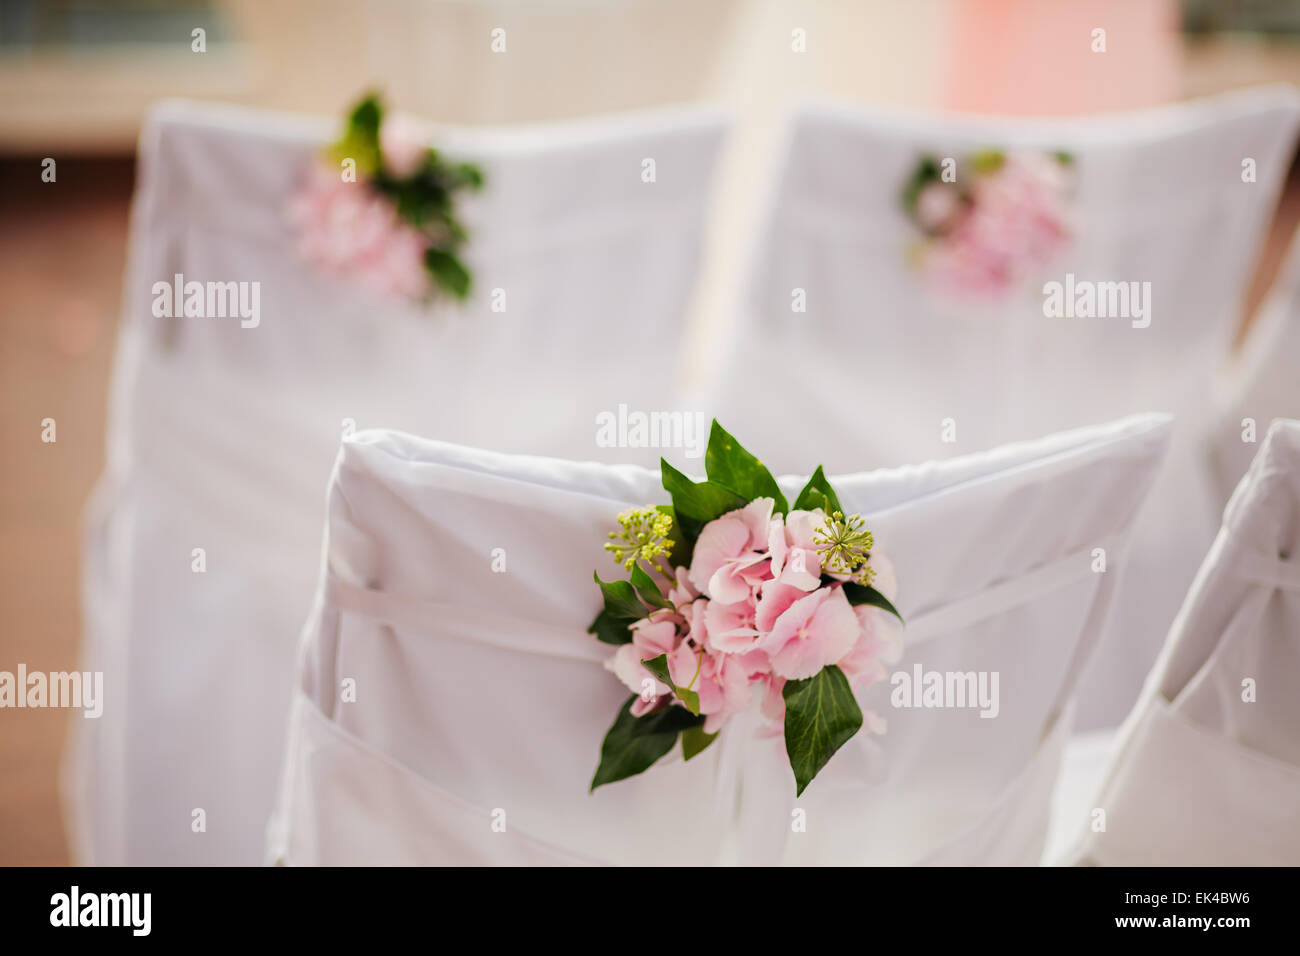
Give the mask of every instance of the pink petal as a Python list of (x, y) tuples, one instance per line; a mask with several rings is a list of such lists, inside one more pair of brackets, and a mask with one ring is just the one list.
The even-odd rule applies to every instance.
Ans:
[(706, 524), (696, 541), (688, 580), (701, 592), (707, 592), (710, 579), (725, 562), (738, 556), (744, 551), (749, 537), (749, 532), (743, 522), (728, 516), (724, 516)]
[(761, 632), (770, 632), (776, 621), (793, 603), (806, 595), (804, 590), (777, 580), (769, 580), (760, 587), (755, 616), (755, 625)]
[(814, 590), (820, 586), (821, 566), (820, 555), (814, 550), (797, 547), (792, 549), (779, 579), (782, 583), (796, 587), (806, 592)]
[(725, 603), (735, 603), (750, 599), (752, 585), (751, 577), (765, 575), (767, 559), (765, 555), (750, 551), (747, 555), (729, 560), (718, 569), (708, 581), (707, 593), (711, 599)]
[[(772, 672), (788, 679), (810, 678), (828, 664), (836, 662), (847, 654), (861, 633), (858, 620), (840, 587), (831, 589), (822, 589), (797, 602), (777, 623), (772, 635), (793, 629), (794, 633), (780, 644), (780, 649), (772, 653)], [(806, 613), (809, 606), (814, 612), (802, 623), (796, 619)], [(792, 615), (796, 616), (783, 629), (783, 622)]]
[(718, 601), (709, 601), (704, 612), (710, 646), (721, 653), (743, 652), (751, 648), (759, 632), (754, 628), (754, 607), (751, 601), (745, 600), (734, 604), (725, 604)]
[(769, 527), (774, 506), (774, 499), (765, 497), (755, 499), (737, 512), (730, 513), (738, 516), (749, 532), (748, 548), (757, 550), (766, 547), (768, 542)]
[(782, 516), (778, 514), (773, 517), (769, 525), (768, 550), (771, 561), (771, 573), (775, 578), (780, 576), (788, 550), (786, 539), (785, 523)]
[(676, 644), (677, 633), (676, 622), (666, 614), (658, 614), (653, 617), (639, 620), (631, 626), (633, 644), (637, 647), (642, 656), (642, 660), (671, 652)]

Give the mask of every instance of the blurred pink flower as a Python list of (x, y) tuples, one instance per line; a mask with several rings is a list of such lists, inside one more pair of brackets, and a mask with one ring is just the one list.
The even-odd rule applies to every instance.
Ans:
[(337, 171), (321, 164), (313, 167), (301, 192), (292, 199), (289, 212), (297, 250), (304, 260), (332, 275), (349, 278), (380, 294), (417, 301), (428, 294), (431, 282), (423, 260), (427, 239), (398, 216), (390, 201), (374, 192), (366, 182), (344, 182)]
[[(927, 242), (922, 266), (937, 287), (949, 293), (985, 298), (998, 297), (1027, 281), (1067, 247), (1071, 233), (1071, 212), (1068, 196), (1068, 175), (1062, 164), (1053, 156), (1036, 153), (1011, 153), (995, 171), (977, 174), (970, 191), (970, 203), (946, 232)], [(918, 222), (922, 214), (921, 203), (930, 191), (928, 186), (918, 199)], [(938, 214), (927, 210), (927, 218)]]
[(386, 172), (397, 178), (407, 178), (414, 175), (423, 164), (428, 153), (432, 132), (428, 125), (408, 114), (396, 113), (385, 119), (380, 130), (380, 147)]
[(918, 194), (916, 202), (916, 216), (918, 223), (926, 232), (933, 233), (942, 231), (954, 221), (961, 210), (963, 203), (959, 190), (952, 184), (936, 181), (928, 184)]

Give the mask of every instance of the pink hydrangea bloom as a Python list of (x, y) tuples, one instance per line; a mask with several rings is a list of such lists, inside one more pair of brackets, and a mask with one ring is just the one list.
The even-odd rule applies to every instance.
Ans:
[(290, 203), (290, 217), (298, 253), (308, 262), (330, 274), (351, 279), (380, 294), (397, 298), (419, 300), (430, 291), (430, 278), (423, 261), (427, 238), (400, 218), (390, 201), (374, 192), (366, 182), (344, 182), (338, 171), (325, 166), (314, 166), (301, 192)]
[(394, 177), (404, 179), (410, 177), (420, 170), (428, 154), (432, 132), (429, 126), (408, 114), (396, 113), (385, 119), (380, 130), (380, 146), (385, 170)]
[(1054, 157), (1031, 152), (1007, 154), (998, 170), (976, 176), (968, 204), (960, 211), (940, 207), (939, 193), (954, 193), (953, 188), (940, 185), (925, 189), (918, 198), (917, 216), (944, 222), (947, 231), (928, 243), (922, 266), (938, 288), (950, 293), (963, 294), (985, 299), (1000, 296), (1031, 278), (1032, 274), (1056, 258), (1066, 248), (1071, 236), (1071, 211), (1068, 198), (1067, 172)]
[(772, 498), (758, 498), (742, 508), (724, 515), (704, 526), (696, 543), (688, 578), (695, 588), (713, 600), (732, 603), (749, 598), (751, 592), (767, 575), (765, 550), (769, 536), (769, 528), (774, 502)]
[[(784, 683), (811, 677), (830, 664), (839, 665), (856, 691), (885, 676), (883, 662), (896, 659), (901, 646), (899, 629), (885, 613), (871, 606), (852, 607), (839, 580), (823, 581), (821, 556), (815, 534), (827, 519), (822, 510), (773, 514), (774, 501), (763, 498), (711, 521), (700, 531), (689, 568), (675, 567), (672, 580), (661, 583), (671, 605), (630, 626), (632, 642), (619, 648), (606, 666), (640, 696), (632, 709), (637, 715), (680, 701), (645, 669), (642, 662), (665, 654), (672, 684), (696, 693), (706, 732), (715, 733), (732, 715), (747, 708), (756, 695), (761, 697), (761, 710), (778, 733), (784, 718)], [(870, 555), (876, 587), (892, 601), (896, 590), (892, 567), (880, 553)], [(866, 722), (869, 729), (884, 726), (873, 714)]]
[(919, 225), (926, 231), (932, 233), (939, 232), (947, 228), (956, 220), (962, 209), (963, 201), (959, 191), (954, 184), (939, 182), (930, 182), (918, 194), (916, 202), (916, 217)]
[(780, 677), (797, 680), (812, 677), (825, 666), (836, 663), (852, 649), (862, 631), (859, 621), (840, 587), (819, 588), (795, 601), (775, 621), (771, 631), (764, 635), (760, 646), (771, 658), (772, 672)]

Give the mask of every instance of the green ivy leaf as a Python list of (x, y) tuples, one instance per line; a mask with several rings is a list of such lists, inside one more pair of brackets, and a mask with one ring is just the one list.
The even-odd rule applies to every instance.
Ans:
[(688, 761), (709, 747), (718, 736), (717, 732), (710, 734), (705, 733), (702, 725), (685, 729), (681, 735), (682, 746), (684, 759)]
[(917, 200), (923, 188), (931, 182), (940, 180), (941, 172), (938, 160), (931, 156), (923, 156), (917, 168), (904, 188), (902, 199), (904, 210), (910, 217), (915, 215)]
[(627, 581), (618, 580), (607, 582), (601, 580), (597, 571), (593, 571), (593, 578), (601, 590), (605, 603), (605, 612), (614, 618), (632, 621), (647, 616), (647, 610), (638, 599), (633, 585)]
[(332, 151), (337, 160), (349, 158), (355, 160), (359, 175), (371, 176), (382, 167), (379, 135), (383, 112), (381, 101), (376, 94), (371, 93), (362, 98), (349, 113), (342, 138), (335, 144)]
[(623, 645), (631, 642), (632, 638), (629, 626), (633, 620), (622, 618), (616, 618), (610, 615), (607, 610), (601, 610), (586, 633), (594, 634), (599, 641), (613, 645)]
[(692, 546), (704, 525), (726, 513), (745, 506), (749, 502), (736, 492), (711, 481), (695, 482), (668, 463), (665, 459), (661, 459), (661, 472), (663, 488), (671, 495), (675, 516), (683, 534)]
[(793, 510), (812, 510), (820, 506), (828, 515), (838, 510), (843, 514), (843, 509), (836, 494), (825, 475), (822, 466), (819, 465), (797, 497), (793, 506)]
[[(451, 218), (451, 197), (449, 191), (442, 186), (432, 174), (424, 173), (412, 179), (396, 180), (381, 176), (376, 178), (376, 185), (394, 200), (398, 214), (417, 230), (425, 230), (440, 224), (445, 225)], [(441, 249), (446, 254), (451, 254), (450, 249)]]
[[(647, 616), (649, 611), (638, 595), (648, 600), (647, 594), (659, 594), (658, 590), (653, 581), (639, 566), (634, 565), (631, 582), (619, 580), (607, 582), (601, 580), (597, 571), (593, 571), (593, 578), (600, 588), (604, 601), (604, 608), (597, 616), (587, 631), (602, 642), (615, 645), (621, 645), (631, 642), (631, 635), (628, 629), (631, 624)], [(643, 593), (634, 584), (638, 579), (638, 574), (643, 586), (648, 584), (647, 593)], [(660, 595), (664, 607), (672, 606)]]
[(789, 510), (788, 503), (769, 469), (746, 449), (715, 420), (712, 423), (705, 459), (706, 474), (710, 482), (720, 485), (737, 493), (748, 502), (761, 497), (769, 497), (775, 500), (774, 512), (784, 514)]
[(902, 616), (887, 598), (880, 592), (872, 586), (849, 581), (843, 584), (845, 596), (851, 605), (868, 605), (880, 608), (892, 614), (902, 623)]
[(631, 715), (631, 708), (638, 696), (632, 695), (624, 704), (602, 742), (600, 762), (591, 783), (591, 792), (600, 786), (640, 774), (673, 748), (680, 733), (703, 724), (704, 718), (690, 714), (681, 707), (669, 706), (638, 718)]
[(358, 102), (349, 115), (347, 130), (349, 134), (356, 134), (377, 145), (379, 141), (379, 133), (382, 122), (383, 108), (377, 93), (368, 93)]
[(682, 701), (690, 712), (695, 715), (699, 715), (699, 700), (698, 695), (695, 691), (677, 686), (671, 678), (668, 667), (666, 655), (662, 654), (657, 657), (641, 662), (645, 668), (663, 683), (670, 687), (677, 698)]
[(472, 281), (469, 271), (453, 253), (431, 246), (425, 250), (424, 258), (425, 264), (438, 286), (448, 293), (459, 299), (463, 300), (468, 297)]
[(673, 606), (663, 594), (656, 583), (640, 565), (634, 563), (630, 575), (630, 583), (645, 604), (655, 608), (673, 609)]
[(842, 745), (855, 735), (862, 726), (863, 717), (846, 677), (838, 667), (830, 664), (809, 679), (786, 681), (783, 692), (786, 708), (784, 728), (787, 752), (796, 781), (796, 796), (801, 795), (812, 780)]
[(476, 190), (481, 189), (484, 183), (484, 175), (480, 167), (471, 163), (460, 163), (448, 168), (448, 176), (454, 189), (462, 186)]

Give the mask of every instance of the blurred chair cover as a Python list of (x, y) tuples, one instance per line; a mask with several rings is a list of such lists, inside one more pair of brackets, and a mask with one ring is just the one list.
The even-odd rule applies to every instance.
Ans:
[[(1276, 421), (1228, 505), (1221, 528), (1172, 627), (1140, 701), (1123, 726), (1115, 756), (1106, 771), (1100, 792), (1074, 830), (1085, 834), (1071, 858), (1087, 865), (1149, 866), (1300, 865), (1300, 829), (1295, 822), (1300, 799), (1300, 583), (1300, 421)], [(1104, 830), (1094, 830), (1093, 810), (1104, 810)]]
[[(261, 859), (293, 673), (293, 645), (311, 601), (320, 530), (320, 506), (341, 433), (380, 422), (495, 448), (611, 459), (652, 453), (596, 447), (596, 415), (600, 410), (678, 408), (674, 372), (684, 306), (693, 283), (708, 182), (725, 123), (712, 112), (673, 111), (548, 126), (443, 130), (436, 138), (441, 151), (482, 165), (487, 188), (464, 201), (475, 293), (467, 305), (420, 308), (376, 297), (297, 260), (285, 208), (336, 124), (327, 120), (173, 102), (156, 109), (142, 137), (124, 308), (109, 415), (108, 466), (88, 515), (85, 585), (87, 666), (106, 673), (104, 717), (82, 723), (65, 782), (77, 859), (98, 864), (249, 864)], [(238, 319), (154, 317), (151, 288), (178, 274), (188, 281), (260, 281), (261, 324), (243, 329)], [(645, 157), (656, 160), (656, 182), (641, 181)]]
[(1276, 418), (1300, 418), (1300, 232), (1293, 237), (1287, 257), (1271, 290), (1261, 306), (1234, 361), (1218, 381), (1216, 419), (1208, 447), (1218, 499), (1225, 504), (1248, 469), (1262, 439), (1266, 424)]
[[(831, 449), (827, 469), (846, 471), (961, 453), (1154, 408), (1178, 414), (1178, 424), (1164, 473), (1136, 527), (1130, 581), (1121, 588), (1116, 624), (1080, 696), (1081, 725), (1117, 725), (1131, 706), (1166, 629), (1212, 536), (1217, 511), (1201, 444), (1210, 416), (1210, 381), (1233, 338), (1244, 292), (1292, 157), (1300, 113), (1300, 98), (1291, 87), (1264, 87), (1152, 110), (1058, 120), (935, 116), (818, 103), (806, 105), (794, 116), (728, 350), (729, 369), (706, 388), (708, 408), (766, 452), (774, 467), (792, 469), (813, 447)], [(945, 300), (908, 263), (908, 248), (920, 235), (902, 210), (902, 191), (922, 155), (956, 158), (960, 179), (966, 157), (986, 147), (1069, 152), (1074, 158), (1076, 220), (1072, 245), (1036, 282), (1000, 303)], [(1136, 327), (1130, 318), (1047, 318), (1042, 282), (1064, 282), (1069, 272), (1082, 282), (1150, 282), (1149, 327)], [(806, 295), (806, 313), (791, 308), (796, 288)], [(1245, 181), (1244, 160), (1253, 160), (1254, 181)], [(956, 441), (943, 440), (950, 419)]]
[[(862, 512), (897, 572), (906, 627), (901, 669), (999, 672), (998, 713), (986, 720), (974, 709), (894, 709), (887, 681), (864, 693), (862, 703), (888, 719), (886, 736), (859, 735), (842, 748), (798, 802), (780, 737), (759, 737), (754, 709), (733, 719), (717, 744), (686, 765), (678, 752), (641, 775), (587, 793), (604, 735), (628, 692), (600, 663), (612, 652), (585, 631), (601, 605), (591, 572), (610, 563), (602, 544), (618, 511), (666, 499), (656, 470), (504, 455), (374, 429), (344, 440), (331, 485), (322, 567), (313, 614), (305, 629), (280, 800), (269, 841), (269, 858), (287, 864), (836, 863), (1037, 863), (1045, 836), (1052, 784), (1079, 670), (1101, 633), (1128, 526), (1151, 484), (1168, 440), (1168, 417), (1145, 415), (947, 461), (832, 479), (845, 508)], [(807, 832), (791, 835), (793, 807), (807, 809)], [(1107, 572), (1097, 573), (1094, 548), (1112, 554)], [(793, 495), (804, 480), (787, 476), (781, 486)]]

